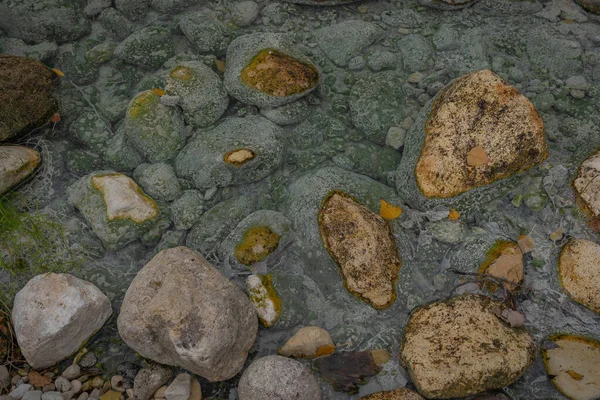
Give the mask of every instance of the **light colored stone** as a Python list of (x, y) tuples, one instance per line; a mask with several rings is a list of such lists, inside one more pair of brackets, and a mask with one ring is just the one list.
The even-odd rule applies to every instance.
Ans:
[(168, 400), (186, 400), (190, 397), (191, 391), (191, 375), (183, 373), (178, 375), (168, 387), (165, 392), (165, 396), (164, 397)]
[(394, 127), (390, 127), (386, 136), (386, 145), (390, 146), (396, 150), (399, 150), (404, 144), (404, 140), (406, 132), (403, 128), (392, 126)]
[(63, 397), (61, 393), (56, 391), (50, 391), (42, 394), (42, 400), (63, 400)]
[(8, 395), (13, 399), (18, 400), (22, 398), (32, 387), (32, 385), (27, 384), (23, 384), (12, 390)]
[(396, 299), (395, 283), (401, 264), (396, 245), (389, 226), (385, 220), (362, 205), (356, 202), (349, 196), (342, 192), (334, 192), (324, 199), (319, 215), (319, 226), (322, 240), (334, 261), (338, 264), (341, 270), (346, 288), (353, 294), (364, 300), (377, 309), (388, 308)]
[(414, 311), (404, 329), (401, 355), (401, 359), (408, 371), (412, 381), (423, 396), (431, 399), (469, 396), (489, 390), (502, 388), (517, 380), (533, 362), (536, 356), (535, 343), (525, 328), (512, 328), (498, 317), (496, 313), (506, 308), (503, 304), (484, 296), (465, 295), (431, 303)]
[(22, 400), (41, 400), (42, 396), (42, 391), (40, 390), (31, 390), (27, 392), (26, 392), (21, 399)]
[(55, 381), (54, 383), (57, 390), (64, 393), (65, 392), (69, 391), (71, 388), (71, 382), (63, 377), (58, 377)]
[(600, 180), (595, 178), (600, 175), (600, 150), (583, 161), (579, 168), (578, 176), (573, 183), (574, 190), (578, 200), (578, 204), (589, 217), (591, 226), (595, 230), (600, 229)]
[(35, 150), (21, 146), (0, 146), (0, 195), (5, 193), (31, 175), (40, 163), (40, 154)]
[(125, 393), (125, 388), (123, 388), (123, 376), (117, 375), (111, 377), (110, 382), (112, 390), (123, 393), (124, 391)]
[(134, 400), (149, 400), (157, 390), (168, 382), (172, 378), (173, 374), (170, 368), (159, 364), (154, 364), (147, 368), (142, 368), (137, 374), (134, 379), (133, 396)]
[(153, 396), (156, 399), (162, 399), (166, 398), (165, 393), (168, 387), (169, 386), (163, 385), (157, 390), (156, 391)]
[(109, 220), (124, 219), (129, 219), (136, 223), (140, 223), (153, 218), (158, 215), (158, 209), (155, 202), (147, 196), (142, 193), (138, 185), (130, 178), (121, 174), (111, 174), (105, 175), (92, 176), (91, 181), (93, 186), (102, 193), (107, 209), (107, 216)]
[(572, 299), (598, 313), (600, 313), (600, 277), (600, 245), (590, 241), (582, 239), (575, 239), (567, 243), (562, 250), (558, 262), (558, 267), (561, 286), (562, 286)]
[(272, 355), (255, 360), (243, 373), (238, 385), (238, 392), (239, 400), (293, 399), (296, 400), (321, 400), (321, 391), (317, 381), (310, 371), (300, 363), (294, 360), (280, 356)]
[[(513, 290), (520, 286), (524, 278), (524, 273), (523, 254), (518, 244), (511, 241), (498, 241), (488, 252), (486, 259), (480, 267), (479, 272), (490, 275), (501, 280), (502, 284), (506, 289)], [(491, 285), (491, 289), (496, 289), (497, 285)]]
[(202, 400), (202, 395), (201, 386), (200, 384), (196, 378), (192, 378), (191, 383), (191, 390), (190, 395), (188, 400)]
[(130, 285), (123, 301), (118, 321), (118, 327), (121, 338), (133, 349), (145, 357), (164, 364), (179, 366), (212, 381), (226, 380), (238, 373), (242, 368), (249, 349), (255, 340), (258, 324), (255, 311), (247, 296), (211, 265), (200, 253), (185, 247), (177, 247), (162, 251), (144, 266)]
[(80, 366), (76, 364), (72, 364), (64, 370), (61, 374), (61, 376), (67, 379), (72, 380), (77, 378), (81, 376), (81, 370)]
[(391, 390), (393, 391), (378, 392), (361, 398), (361, 400), (425, 400), (422, 396), (415, 392), (409, 389), (401, 388), (402, 389)]
[(329, 334), (326, 330), (316, 326), (310, 326), (308, 327), (304, 327), (299, 330), (286, 342), (284, 346), (279, 349), (278, 353), (286, 357), (307, 358), (314, 358), (319, 356), (331, 354), (335, 348), (335, 346)]
[(20, 348), (28, 363), (35, 369), (45, 368), (53, 365), (71, 355), (100, 328), (112, 313), (111, 305), (107, 297), (94, 285), (68, 274), (49, 273), (33, 277), (15, 297), (12, 316), (15, 332)]
[(266, 327), (271, 327), (278, 320), (281, 310), (281, 299), (280, 299), (272, 286), (270, 276), (261, 276), (252, 274), (248, 276), (246, 283), (249, 294), (249, 299), (255, 307), (261, 324)]

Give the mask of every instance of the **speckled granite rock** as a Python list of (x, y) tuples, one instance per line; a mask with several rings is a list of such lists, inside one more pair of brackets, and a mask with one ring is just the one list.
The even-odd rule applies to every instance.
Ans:
[(159, 26), (150, 26), (137, 31), (126, 38), (117, 46), (114, 53), (116, 57), (127, 63), (149, 69), (156, 69), (175, 54), (169, 30)]
[(402, 389), (391, 390), (393, 391), (378, 392), (361, 398), (361, 400), (425, 400), (422, 396), (415, 392), (409, 389), (401, 388)]
[(573, 186), (577, 199), (577, 203), (586, 215), (593, 230), (600, 231), (600, 183), (597, 177), (600, 172), (600, 152), (596, 152), (583, 161), (580, 166), (577, 177), (573, 182)]
[(382, 34), (382, 30), (375, 24), (360, 20), (349, 20), (333, 25), (324, 27), (319, 29), (314, 33), (316, 41), (325, 54), (337, 65), (342, 67), (347, 65), (351, 58), (359, 54), (362, 50), (376, 41)]
[(590, 241), (581, 239), (574, 239), (567, 243), (562, 250), (558, 262), (558, 268), (561, 285), (573, 300), (583, 305), (600, 314), (600, 293), (597, 288), (600, 287), (600, 245)]

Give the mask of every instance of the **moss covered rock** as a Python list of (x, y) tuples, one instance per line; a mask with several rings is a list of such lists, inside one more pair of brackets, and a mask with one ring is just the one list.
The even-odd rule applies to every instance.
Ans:
[(396, 175), (396, 186), (400, 195), (417, 208), (427, 208), (441, 204), (447, 205), (464, 203), (472, 206), (486, 198), (504, 193), (499, 188), (511, 184), (504, 179), (531, 168), (545, 159), (548, 153), (542, 120), (531, 102), (488, 69), (474, 72), (453, 81), (434, 98), (423, 110), (407, 134), (403, 156)]
[(2, 195), (31, 175), (40, 163), (41, 159), (40, 155), (36, 150), (21, 146), (0, 146), (0, 195)]
[(165, 201), (173, 201), (181, 195), (181, 187), (172, 166), (165, 163), (151, 164), (144, 164), (139, 165), (134, 172), (134, 177), (147, 194), (158, 200)]
[(575, 239), (568, 242), (562, 249), (558, 262), (558, 270), (561, 285), (572, 299), (598, 313), (600, 313), (600, 292), (598, 289), (600, 286), (600, 245), (590, 241), (582, 239)]
[(401, 359), (408, 371), (412, 381), (423, 396), (434, 399), (442, 398), (465, 397), (490, 390), (503, 388), (518, 379), (535, 360), (536, 348), (533, 339), (524, 327), (516, 328), (511, 327), (496, 315), (507, 307), (485, 296), (466, 295), (435, 302), (421, 307), (414, 311), (404, 329), (401, 353)]
[(279, 106), (291, 102), (300, 98), (316, 88), (320, 80), (320, 74), (314, 63), (298, 50), (291, 37), (282, 34), (268, 33), (259, 33), (240, 36), (230, 44), (227, 50), (227, 60), (224, 78), (225, 86), (230, 95), (245, 103), (267, 108)]
[(4, 141), (17, 135), (28, 131), (48, 121), (57, 108), (56, 102), (52, 96), (52, 82), (54, 78), (54, 73), (40, 62), (22, 57), (6, 55), (0, 55), (0, 84), (3, 89), (0, 93), (0, 136), (0, 141)]
[(114, 53), (116, 57), (127, 63), (149, 69), (156, 69), (169, 59), (174, 56), (174, 48), (171, 39), (171, 34), (168, 29), (158, 26), (150, 26), (137, 31), (129, 36), (118, 45)]

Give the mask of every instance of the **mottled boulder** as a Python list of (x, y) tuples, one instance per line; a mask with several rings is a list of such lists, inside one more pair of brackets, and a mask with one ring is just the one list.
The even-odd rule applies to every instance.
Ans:
[(180, 22), (180, 29), (195, 49), (201, 53), (207, 53), (221, 55), (224, 51), (231, 40), (230, 37), (232, 33), (230, 28), (225, 23), (218, 19), (216, 15), (212, 15), (202, 12), (196, 12), (183, 17)]
[(466, 295), (435, 302), (421, 307), (413, 312), (404, 330), (401, 353), (401, 359), (418, 391), (427, 398), (441, 398), (464, 397), (490, 390), (503, 388), (518, 379), (533, 362), (536, 356), (535, 342), (524, 327), (515, 328), (511, 327), (496, 315), (507, 307), (485, 296)]
[(593, 230), (600, 232), (600, 182), (596, 178), (600, 173), (600, 151), (593, 154), (583, 161), (579, 168), (578, 174), (576, 178), (573, 182), (573, 186), (577, 199), (577, 203), (586, 215)]
[(221, 187), (258, 181), (274, 171), (282, 162), (283, 148), (281, 128), (261, 116), (250, 116), (245, 118), (232, 118), (226, 119), (213, 129), (201, 133), (186, 145), (176, 158), (175, 164), (178, 175), (191, 180), (197, 189), (206, 189), (217, 186)]
[(15, 297), (12, 313), (12, 321), (19, 346), (28, 363), (35, 369), (51, 367), (76, 352), (95, 332), (99, 330), (112, 313), (109, 299), (94, 285), (68, 274), (49, 273), (33, 277)]
[(221, 381), (233, 377), (242, 369), (248, 352), (256, 337), (258, 324), (255, 310), (245, 294), (220, 273), (196, 251), (182, 246), (162, 251), (146, 264), (134, 279), (125, 295), (118, 320), (119, 335), (128, 345), (142, 356), (163, 364), (181, 367), (212, 381)]
[(0, 134), (0, 142), (26, 132), (48, 121), (57, 108), (56, 102), (52, 96), (52, 82), (55, 74), (40, 62), (22, 57), (0, 54), (0, 84), (3, 88), (0, 94)]
[(425, 400), (422, 396), (415, 392), (409, 389), (401, 388), (402, 389), (391, 390), (393, 391), (378, 392), (361, 398), (361, 400)]
[(427, 38), (419, 34), (413, 34), (402, 37), (397, 43), (397, 46), (401, 53), (401, 58), (403, 67), (406, 72), (411, 73), (417, 71), (427, 71), (432, 69), (434, 65), (434, 53), (431, 41)]
[(600, 342), (594, 339), (582, 336), (563, 334), (556, 334), (551, 336), (545, 341), (541, 351), (546, 370), (554, 385), (559, 391), (570, 399), (577, 400), (588, 400), (600, 398), (600, 363)]
[(202, 3), (202, 0), (198, 1), (199, 0), (151, 0), (151, 6), (156, 10), (162, 13), (169, 14), (175, 14), (183, 10), (189, 6), (195, 3)]
[(352, 57), (358, 55), (361, 51), (381, 37), (382, 31), (378, 26), (370, 22), (359, 20), (348, 20), (337, 24), (320, 28), (314, 32), (315, 38), (321, 49), (335, 64), (341, 67), (346, 66)]
[(180, 110), (176, 107), (171, 107), (161, 103), (159, 94), (149, 90), (139, 93), (130, 103), (122, 127), (128, 142), (151, 163), (157, 163), (173, 160), (185, 143), (184, 121)]
[(322, 239), (331, 256), (340, 267), (346, 288), (353, 294), (366, 301), (376, 309), (388, 308), (396, 298), (395, 283), (401, 263), (393, 236), (387, 222), (382, 218), (344, 193), (335, 191), (324, 199), (319, 215), (319, 225)]
[(126, 38), (117, 46), (114, 53), (116, 57), (120, 59), (126, 63), (150, 69), (157, 69), (166, 61), (175, 55), (174, 48), (171, 39), (171, 34), (168, 29), (158, 26), (150, 26), (137, 31)]
[(181, 187), (172, 166), (165, 163), (160, 163), (156, 164), (142, 164), (138, 166), (134, 172), (134, 178), (140, 185), (148, 195), (155, 199), (162, 201), (173, 201), (181, 195)]
[(109, 171), (97, 171), (83, 177), (67, 188), (68, 201), (78, 209), (86, 220), (92, 230), (102, 241), (105, 247), (112, 250), (121, 248), (140, 237), (151, 228), (158, 219), (159, 211), (157, 204), (150, 197), (146, 196), (133, 180), (125, 175)]
[(185, 121), (189, 124), (195, 127), (204, 127), (209, 126), (216, 122), (225, 111), (229, 103), (229, 99), (222, 82), (218, 75), (204, 64), (197, 61), (190, 61), (181, 63), (171, 70), (166, 81), (165, 89), (168, 95), (180, 96), (180, 100), (179, 104), (182, 108)]
[(114, 0), (114, 4), (115, 8), (119, 11), (126, 17), (131, 20), (138, 20), (143, 18), (147, 13), (149, 9), (150, 0)]
[(0, 146), (0, 195), (2, 195), (31, 175), (40, 163), (40, 155), (36, 150), (21, 146)]
[(309, 111), (308, 103), (305, 98), (302, 98), (297, 101), (273, 108), (264, 108), (260, 110), (261, 114), (268, 119), (277, 124), (282, 126), (300, 123), (307, 118)]
[(497, 196), (503, 192), (497, 189), (510, 184), (510, 180), (503, 180), (535, 166), (547, 157), (548, 151), (545, 139), (543, 123), (532, 103), (515, 89), (489, 70), (481, 70), (456, 79), (445, 88), (424, 108), (406, 136), (403, 156), (396, 175), (396, 186), (400, 195), (417, 208), (428, 208), (435, 205), (467, 203), (471, 206), (489, 196)]
[(224, 77), (225, 86), (230, 95), (245, 103), (267, 108), (280, 106), (298, 99), (315, 89), (320, 82), (320, 74), (315, 64), (300, 51), (292, 38), (284, 34), (266, 33), (258, 33), (237, 37), (228, 47), (226, 57), (227, 61)]
[(473, 4), (478, 0), (419, 0), (420, 4), (433, 8), (444, 10), (456, 10), (464, 8)]
[(0, 26), (9, 36), (32, 42), (39, 43), (44, 41), (59, 42), (59, 43), (73, 41), (90, 32), (92, 23), (83, 15), (81, 8), (81, 2), (75, 1), (53, 0), (46, 0), (42, 2), (35, 0), (9, 0), (0, 3)]
[(312, 372), (297, 361), (277, 355), (272, 355), (255, 360), (243, 373), (238, 385), (238, 395), (240, 400), (267, 400), (285, 399), (308, 400), (321, 400), (321, 391), (318, 383)]
[(558, 267), (560, 282), (563, 288), (569, 295), (572, 299), (598, 313), (600, 313), (600, 292), (598, 289), (600, 286), (600, 245), (590, 241), (581, 239), (575, 239), (567, 243), (562, 250), (558, 262)]
[(588, 11), (595, 14), (599, 14), (600, 16), (600, 1), (598, 0), (575, 0), (578, 4)]

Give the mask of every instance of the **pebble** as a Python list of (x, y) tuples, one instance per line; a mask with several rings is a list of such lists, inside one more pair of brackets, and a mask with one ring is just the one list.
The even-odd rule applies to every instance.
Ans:
[(15, 385), (21, 380), (21, 376), (17, 375), (16, 375), (12, 377), (11, 382), (12, 385)]
[(54, 383), (57, 390), (64, 393), (65, 392), (69, 391), (71, 388), (71, 384), (69, 380), (61, 376), (56, 379)]
[(573, 98), (578, 99), (583, 99), (585, 96), (585, 91), (581, 90), (572, 89), (570, 92), (570, 94)]
[(425, 76), (421, 73), (419, 72), (415, 72), (408, 76), (407, 82), (417, 84), (419, 83), (423, 80)]
[(101, 388), (104, 384), (104, 380), (101, 376), (97, 376), (93, 378), (91, 382), (91, 386), (94, 388)]
[(56, 390), (56, 388), (54, 384), (52, 383), (49, 384), (44, 386), (42, 389), (43, 392), (54, 391)]
[(167, 386), (165, 385), (161, 387), (155, 392), (153, 397), (156, 398), (164, 398), (166, 397), (165, 393), (167, 389)]
[(63, 397), (61, 393), (57, 391), (50, 391), (42, 394), (42, 396), (41, 400), (63, 400)]
[(77, 378), (82, 375), (81, 374), (81, 370), (79, 365), (75, 364), (73, 364), (67, 368), (62, 372), (61, 376), (69, 380), (72, 380)]
[(120, 392), (125, 392), (125, 388), (123, 386), (123, 377), (119, 375), (116, 375), (111, 378), (110, 383), (112, 390)]
[(191, 390), (190, 395), (188, 400), (201, 400), (202, 398), (201, 386), (198, 380), (194, 378), (192, 378), (191, 383)]
[(17, 400), (21, 399), (26, 392), (30, 390), (32, 386), (28, 384), (22, 384), (15, 389), (9, 393), (9, 396), (14, 399)]
[(590, 89), (590, 82), (589, 84), (584, 76), (576, 75), (578, 76), (572, 76), (565, 81), (566, 86), (570, 89), (574, 90), (578, 90), (585, 91)]
[(11, 382), (10, 375), (6, 366), (1, 365), (3, 366), (0, 366), (0, 389), (9, 387)]
[(386, 145), (387, 145), (397, 150), (401, 148), (404, 144), (405, 134), (406, 136), (406, 131), (399, 127), (392, 126), (388, 131), (386, 138)]
[(76, 394), (80, 392), (82, 388), (82, 383), (78, 380), (73, 380), (69, 383), (71, 383), (71, 390)]
[(62, 394), (62, 399), (65, 400), (71, 400), (75, 394), (76, 393), (72, 390), (70, 390), (63, 393)]
[(100, 392), (99, 389), (96, 388), (90, 393), (89, 398), (90, 400), (93, 399), (98, 400), (100, 396)]
[(35, 391), (29, 391), (24, 394), (22, 398), (22, 400), (41, 400), (42, 395), (42, 391), (38, 390), (33, 390)]
[(97, 358), (93, 352), (89, 352), (82, 356), (82, 357), (79, 362), (79, 366), (85, 368), (90, 368), (94, 366), (98, 361)]
[(188, 400), (191, 390), (191, 375), (183, 373), (178, 375), (168, 387), (165, 392), (165, 396), (167, 400)]
[(89, 396), (90, 395), (86, 392), (82, 392), (79, 396), (77, 400), (87, 400)]

